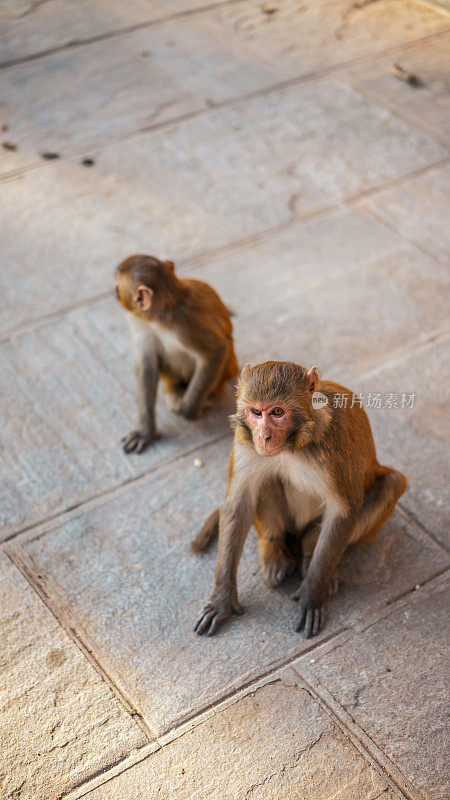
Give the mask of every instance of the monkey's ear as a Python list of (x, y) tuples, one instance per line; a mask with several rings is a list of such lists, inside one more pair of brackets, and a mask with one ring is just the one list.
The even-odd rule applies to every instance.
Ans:
[(166, 267), (172, 272), (174, 273), (175, 271), (175, 265), (173, 261), (167, 260), (163, 262)]
[(251, 366), (250, 361), (243, 366), (243, 367), (240, 374), (240, 378), (244, 378), (245, 379), (248, 375), (251, 369)]
[(307, 372), (308, 386), (308, 390), (312, 393), (318, 391), (319, 381), (319, 376), (318, 371), (316, 365)]
[(133, 293), (133, 304), (138, 308), (143, 311), (148, 311), (151, 307), (153, 295), (153, 291), (150, 287), (143, 285), (138, 285)]

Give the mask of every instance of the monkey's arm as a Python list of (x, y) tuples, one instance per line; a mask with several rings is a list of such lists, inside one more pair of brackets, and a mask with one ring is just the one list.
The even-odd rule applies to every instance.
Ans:
[(135, 452), (140, 453), (153, 441), (156, 436), (155, 413), (155, 406), (159, 374), (158, 359), (156, 346), (148, 347), (144, 354), (136, 354), (136, 372), (138, 396), (139, 428), (128, 433), (122, 440), (123, 448), (126, 453)]
[(227, 354), (227, 349), (225, 345), (221, 345), (215, 349), (212, 353), (198, 361), (191, 379), (176, 411), (188, 419), (195, 418), (201, 409), (202, 404), (212, 392), (220, 376), (223, 371)]
[(239, 499), (232, 500), (229, 498), (220, 511), (218, 555), (215, 577), (215, 587), (209, 602), (204, 609), (194, 629), (199, 636), (206, 632), (209, 637), (216, 632), (220, 624), (230, 616), (233, 611), (240, 614), (243, 610), (238, 601), (236, 580), (238, 566), (244, 543), (252, 522), (254, 514), (254, 508), (248, 496), (242, 494)]
[(323, 605), (329, 592), (330, 582), (333, 577), (350, 540), (355, 517), (350, 513), (344, 516), (329, 518), (325, 515), (320, 534), (310, 563), (305, 577), (297, 591), (292, 595), (293, 599), (299, 601), (300, 613), (297, 631), (304, 629), (306, 638), (314, 636), (321, 630), (323, 619)]

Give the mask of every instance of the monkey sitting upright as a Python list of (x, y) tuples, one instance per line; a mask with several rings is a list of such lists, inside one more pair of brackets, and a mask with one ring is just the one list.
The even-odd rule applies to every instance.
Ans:
[[(288, 544), (287, 532), (302, 537), (303, 563), (303, 580), (293, 597), (299, 601), (300, 611), (297, 631), (304, 629), (307, 638), (318, 633), (322, 625), (322, 608), (331, 586), (336, 585), (336, 570), (348, 545), (359, 540), (373, 538), (392, 513), (399, 498), (407, 488), (407, 481), (402, 473), (378, 463), (369, 420), (364, 410), (354, 401), (352, 393), (338, 384), (320, 380), (315, 367), (309, 370), (292, 362), (268, 362), (252, 367), (248, 364), (242, 371), (237, 388), (237, 412), (231, 420), (236, 433), (229, 462), (227, 495), (224, 505), (211, 514), (193, 544), (194, 552), (204, 549), (219, 530), (219, 540), (214, 592), (195, 627), (198, 634), (214, 634), (221, 622), (233, 612), (243, 613), (237, 595), (237, 569), (245, 539), (253, 521), (256, 527), (264, 576), (271, 585), (276, 585), (297, 566), (296, 559)], [(313, 394), (320, 391), (329, 401), (315, 409), (313, 403)], [(347, 397), (347, 407), (333, 407), (333, 396)]]
[(202, 281), (191, 279), (179, 279), (175, 274), (173, 262), (160, 260), (146, 255), (134, 255), (122, 262), (117, 269), (115, 290), (117, 298), (130, 315), (130, 320), (138, 388), (139, 427), (121, 439), (125, 452), (142, 452), (156, 436), (155, 405), (158, 382), (160, 376), (174, 411), (189, 419), (195, 418), (202, 410), (207, 400), (219, 394), (227, 380), (238, 376), (238, 367), (234, 349), (231, 320), (228, 310), (212, 287)]

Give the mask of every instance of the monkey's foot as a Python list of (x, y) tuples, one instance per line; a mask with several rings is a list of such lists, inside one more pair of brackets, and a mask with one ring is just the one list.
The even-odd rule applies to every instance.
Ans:
[(154, 432), (142, 430), (136, 430), (129, 433), (121, 439), (122, 446), (125, 453), (129, 453), (133, 452), (140, 453), (144, 451), (156, 438)]
[(196, 406), (194, 407), (191, 406), (184, 401), (184, 397), (174, 398), (174, 399), (171, 405), (173, 412), (178, 414), (189, 420), (196, 419), (199, 415), (199, 410)]
[(322, 628), (323, 616), (323, 607), (314, 608), (303, 606), (300, 619), (296, 629), (297, 632), (304, 630), (305, 638), (310, 638), (318, 634)]
[(171, 410), (175, 413), (179, 413), (181, 402), (186, 389), (186, 384), (176, 384), (170, 386), (170, 389), (166, 387), (166, 395), (167, 401)]
[(242, 614), (243, 610), (240, 604), (235, 600), (232, 605), (230, 601), (221, 601), (215, 602), (213, 600), (205, 606), (201, 615), (194, 628), (194, 632), (202, 636), (205, 632), (208, 637), (214, 635), (222, 622), (229, 618), (232, 612)]
[(289, 551), (284, 544), (276, 542), (266, 542), (260, 543), (263, 575), (265, 580), (270, 586), (275, 587), (281, 584), (285, 577), (292, 574), (295, 570), (297, 566), (297, 560)]
[(304, 630), (305, 638), (310, 638), (318, 634), (322, 628), (323, 620), (323, 605), (312, 600), (309, 595), (309, 589), (303, 581), (298, 590), (291, 596), (293, 600), (299, 601), (300, 607), (300, 614), (298, 623), (296, 627), (297, 632)]

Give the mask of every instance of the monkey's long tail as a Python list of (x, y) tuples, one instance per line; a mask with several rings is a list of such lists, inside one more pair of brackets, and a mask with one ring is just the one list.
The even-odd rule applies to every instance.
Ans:
[(197, 553), (201, 552), (207, 549), (212, 542), (218, 535), (219, 525), (220, 507), (211, 513), (203, 525), (200, 531), (191, 544), (191, 548), (192, 552)]

